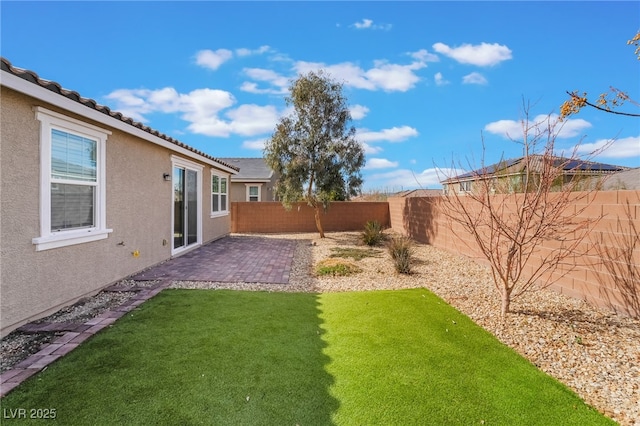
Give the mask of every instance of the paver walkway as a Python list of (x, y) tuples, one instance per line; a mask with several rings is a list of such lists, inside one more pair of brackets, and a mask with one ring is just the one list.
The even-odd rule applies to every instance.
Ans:
[(65, 333), (39, 351), (0, 375), (0, 397), (4, 396), (25, 380), (43, 369), (51, 363), (70, 352), (86, 340), (167, 287), (175, 280), (188, 281), (245, 282), (275, 283), (282, 284), (288, 283), (296, 245), (296, 241), (258, 237), (229, 236), (196, 249), (182, 256), (170, 260), (136, 275), (132, 278), (139, 281), (152, 280), (160, 281), (148, 288), (137, 288), (112, 286), (111, 291), (123, 290), (137, 292), (132, 298), (117, 307), (83, 323), (30, 323), (21, 327), (25, 332), (56, 331)]
[(135, 280), (146, 280), (167, 279), (185, 281), (201, 281), (263, 283), (282, 284), (288, 283), (294, 254), (297, 242), (292, 240), (245, 236), (228, 236), (149, 269), (132, 277)]

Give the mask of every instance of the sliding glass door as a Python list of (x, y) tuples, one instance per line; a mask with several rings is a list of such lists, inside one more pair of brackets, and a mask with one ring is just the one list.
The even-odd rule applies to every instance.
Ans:
[(200, 224), (199, 181), (199, 171), (180, 165), (174, 165), (173, 172), (173, 248), (174, 252), (192, 245), (199, 243)]

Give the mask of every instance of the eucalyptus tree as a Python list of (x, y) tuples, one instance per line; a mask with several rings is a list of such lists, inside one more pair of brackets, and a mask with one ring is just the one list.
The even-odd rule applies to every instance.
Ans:
[(328, 208), (331, 201), (344, 201), (357, 194), (363, 182), (360, 171), (364, 163), (364, 151), (362, 145), (355, 139), (355, 128), (350, 125), (351, 117), (346, 98), (342, 90), (342, 85), (322, 71), (302, 74), (290, 84), (289, 93), (285, 99), (287, 106), (291, 108), (291, 113), (281, 118), (272, 136), (265, 144), (264, 157), (268, 165), (279, 174), (276, 193), (287, 209), (295, 202), (304, 201), (314, 209), (316, 227), (322, 239), (324, 235), (322, 224), (322, 211)]

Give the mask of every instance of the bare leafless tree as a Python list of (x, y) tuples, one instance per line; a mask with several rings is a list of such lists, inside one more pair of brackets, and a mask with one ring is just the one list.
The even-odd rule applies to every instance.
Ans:
[[(484, 153), (481, 167), (466, 177), (471, 186), (466, 185), (464, 193), (457, 190), (458, 177), (449, 176), (445, 181), (446, 193), (442, 198), (442, 212), (454, 224), (458, 224), (475, 242), (482, 256), (489, 262), (495, 285), (501, 297), (501, 314), (503, 318), (509, 312), (511, 300), (528, 291), (547, 287), (575, 269), (575, 258), (589, 230), (599, 219), (581, 216), (592, 200), (591, 193), (597, 190), (597, 185), (585, 185), (591, 158), (598, 153), (579, 157), (577, 147), (568, 155), (557, 155), (554, 150), (556, 137), (562, 125), (550, 114), (544, 122), (532, 122), (529, 118), (529, 108), (525, 105), (525, 118), (521, 121), (523, 139), (515, 141), (523, 147), (523, 157), (515, 161), (502, 161), (495, 166), (484, 167)], [(456, 233), (454, 225), (451, 230)]]

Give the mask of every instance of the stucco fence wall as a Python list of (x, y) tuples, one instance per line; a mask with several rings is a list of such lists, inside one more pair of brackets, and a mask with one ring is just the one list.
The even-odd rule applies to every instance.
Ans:
[[(232, 233), (279, 233), (312, 232), (317, 231), (314, 216), (314, 210), (305, 203), (295, 203), (290, 210), (286, 210), (280, 202), (231, 202), (231, 209)], [(323, 228), (326, 232), (351, 231), (362, 230), (367, 221), (377, 221), (385, 227), (390, 227), (388, 202), (332, 202), (327, 210), (322, 212), (322, 222)]]
[[(587, 256), (574, 256), (575, 268), (550, 287), (555, 290), (572, 297), (585, 300), (598, 306), (610, 308), (618, 312), (635, 316), (640, 316), (640, 282), (624, 285), (620, 279), (621, 275), (614, 276), (609, 273), (598, 253), (596, 246), (616, 245), (620, 248), (620, 241), (626, 236), (628, 241), (633, 225), (636, 231), (640, 231), (640, 191), (604, 191), (592, 195), (588, 207), (580, 214), (586, 218), (594, 218), (605, 215), (593, 228), (578, 251), (587, 251)], [(478, 260), (484, 262), (472, 236), (458, 225), (451, 225), (443, 213), (438, 197), (419, 197), (409, 198), (393, 197), (389, 199), (390, 223), (393, 230), (417, 240), (454, 253), (460, 253)], [(632, 257), (632, 268), (640, 264), (640, 247), (635, 247)], [(540, 246), (542, 251), (549, 249), (555, 243), (551, 241)], [(536, 262), (540, 262), (540, 257), (532, 258), (530, 268), (537, 267)], [(579, 210), (584, 206), (574, 205), (573, 208)]]

